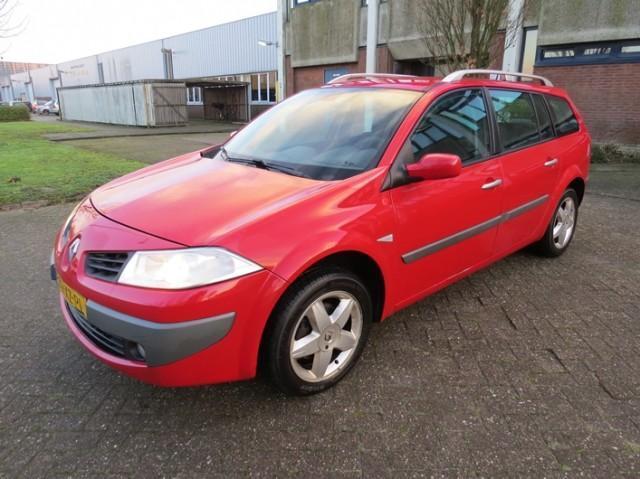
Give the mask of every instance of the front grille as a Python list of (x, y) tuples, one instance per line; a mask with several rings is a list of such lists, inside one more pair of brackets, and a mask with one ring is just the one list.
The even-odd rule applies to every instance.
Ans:
[(91, 342), (92, 342), (101, 349), (115, 356), (122, 357), (122, 358), (126, 357), (127, 345), (127, 341), (124, 339), (110, 334), (89, 323), (75, 308), (66, 303), (67, 309), (74, 322)]
[(99, 253), (89, 253), (86, 262), (86, 275), (106, 281), (115, 282), (119, 276), (130, 256), (130, 253), (123, 252), (113, 253), (107, 253), (103, 252)]

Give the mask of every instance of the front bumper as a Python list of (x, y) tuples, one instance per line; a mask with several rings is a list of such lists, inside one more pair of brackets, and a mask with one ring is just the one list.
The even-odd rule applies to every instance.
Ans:
[[(117, 224), (101, 216), (87, 204), (78, 209), (66, 245), (60, 245), (59, 234), (54, 249), (52, 270), (59, 279), (87, 299), (87, 315), (85, 328), (75, 319), (63, 296), (59, 295), (60, 307), (66, 323), (78, 341), (103, 363), (139, 380), (161, 386), (190, 386), (248, 379), (255, 376), (262, 334), (268, 318), (287, 283), (267, 269), (221, 283), (185, 290), (161, 290), (140, 288), (104, 281), (85, 274), (85, 257), (90, 251), (127, 251), (143, 249), (171, 249), (176, 245)], [(121, 341), (123, 354), (108, 348), (91, 336), (91, 332), (105, 335), (107, 340)], [(144, 359), (126, 353), (128, 347), (142, 345)], [(77, 254), (71, 256), (67, 245), (76, 238), (81, 238)]]
[(152, 367), (162, 366), (185, 358), (211, 346), (225, 337), (232, 327), (235, 317), (234, 312), (198, 320), (165, 324), (151, 322), (116, 311), (89, 300), (87, 304), (87, 315), (86, 319), (76, 310), (64, 301), (62, 306), (75, 324), (94, 345), (106, 352), (116, 356), (141, 361)]

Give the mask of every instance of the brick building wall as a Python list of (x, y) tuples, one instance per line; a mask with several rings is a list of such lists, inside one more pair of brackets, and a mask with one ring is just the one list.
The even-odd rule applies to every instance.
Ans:
[(548, 77), (555, 85), (567, 90), (583, 116), (594, 141), (601, 143), (640, 144), (640, 82), (640, 63), (627, 63), (625, 64), (594, 65), (535, 67), (535, 73)]
[[(346, 68), (349, 73), (357, 73), (364, 72), (366, 68), (366, 47), (360, 47), (358, 50), (358, 61), (350, 63), (332, 64), (304, 67), (292, 68), (290, 55), (285, 57), (286, 84), (287, 86), (286, 96), (289, 96), (300, 91), (321, 86), (324, 84), (324, 73), (326, 69), (337, 68)], [(381, 45), (377, 47), (377, 72), (384, 73), (393, 73), (395, 61), (391, 53), (386, 45)], [(504, 51), (504, 32), (499, 32), (496, 36), (492, 49), (492, 62), (489, 68), (496, 69), (500, 69), (502, 65), (502, 59)]]
[[(324, 73), (326, 69), (345, 67), (349, 73), (355, 73), (364, 72), (366, 68), (366, 48), (361, 46), (358, 50), (358, 61), (350, 63), (322, 65), (307, 67), (291, 68), (290, 57), (286, 57), (285, 62), (287, 90), (287, 96), (306, 89), (315, 88), (324, 85)], [(377, 71), (382, 72), (389, 73), (393, 71), (393, 59), (387, 47), (384, 45), (377, 48)]]

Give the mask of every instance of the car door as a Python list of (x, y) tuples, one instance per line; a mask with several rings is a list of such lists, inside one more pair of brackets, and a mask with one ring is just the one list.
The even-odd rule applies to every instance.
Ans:
[(408, 139), (392, 168), (396, 171), (404, 171), (404, 167), (430, 153), (448, 153), (460, 156), (463, 167), (460, 175), (453, 178), (410, 182), (392, 187), (390, 191), (396, 223), (393, 239), (399, 261), (399, 272), (405, 296), (400, 304), (406, 304), (444, 285), (475, 266), (488, 260), (492, 255), (497, 223), (500, 214), (502, 194), (501, 184), (502, 172), (499, 160), (491, 158), (492, 145), (488, 106), (482, 88), (469, 88), (446, 93), (433, 101)]
[(504, 194), (503, 215), (496, 242), (496, 253), (500, 255), (509, 253), (535, 240), (542, 226), (550, 197), (558, 177), (559, 160), (554, 154), (554, 136), (550, 118), (544, 99), (539, 95), (517, 90), (491, 88), (489, 92), (495, 117), (496, 130), (502, 153), (499, 157), (502, 164), (504, 175), (503, 190)]

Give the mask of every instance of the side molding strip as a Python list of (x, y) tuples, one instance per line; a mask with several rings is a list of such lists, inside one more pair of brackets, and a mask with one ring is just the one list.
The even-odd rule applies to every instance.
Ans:
[(500, 224), (523, 214), (544, 203), (548, 200), (549, 195), (545, 195), (504, 213), (498, 216), (432, 243), (426, 245), (402, 255), (402, 259), (405, 264), (411, 263), (424, 257), (435, 253), (443, 249), (482, 233)]

